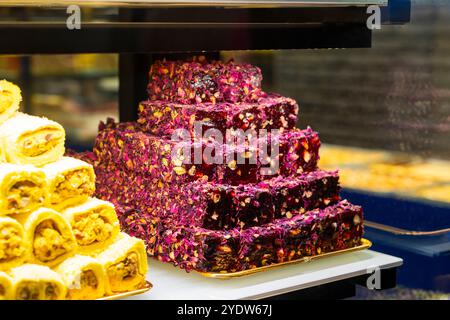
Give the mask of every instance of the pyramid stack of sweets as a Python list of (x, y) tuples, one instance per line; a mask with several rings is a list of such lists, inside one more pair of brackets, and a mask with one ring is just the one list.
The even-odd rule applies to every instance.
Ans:
[[(121, 226), (129, 233), (145, 240), (149, 254), (162, 261), (170, 262), (185, 269), (207, 272), (231, 272), (255, 268), (352, 247), (359, 245), (363, 234), (362, 211), (360, 207), (340, 199), (339, 177), (337, 171), (322, 171), (318, 167), (320, 141), (317, 133), (310, 128), (295, 129), (299, 105), (292, 99), (263, 92), (261, 88), (262, 75), (258, 67), (230, 62), (206, 61), (202, 56), (189, 61), (156, 61), (151, 68), (148, 88), (149, 100), (140, 103), (138, 122), (116, 123), (111, 120), (101, 123), (93, 152), (80, 156), (94, 163), (97, 177), (96, 195), (117, 205)], [(233, 138), (238, 130), (260, 133), (265, 130), (266, 135), (255, 137), (256, 147), (247, 140), (232, 144), (217, 138), (229, 134)], [(204, 133), (213, 128), (215, 135), (198, 135), (199, 128)], [(220, 161), (206, 161), (207, 154)], [(266, 141), (265, 149), (260, 147), (259, 141)]]
[(93, 197), (95, 190), (95, 174), (92, 165), (79, 159), (64, 157), (65, 132), (62, 126), (51, 120), (18, 112), (21, 96), (20, 88), (4, 79), (0, 84), (0, 293), (0, 299), (43, 300), (68, 299), (95, 299), (116, 293), (138, 289), (144, 285), (147, 271), (146, 249), (143, 241), (120, 232), (120, 225), (113, 204)]

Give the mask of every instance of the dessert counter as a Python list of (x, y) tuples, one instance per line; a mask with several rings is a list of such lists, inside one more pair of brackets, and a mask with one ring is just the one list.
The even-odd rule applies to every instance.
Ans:
[(355, 284), (364, 284), (369, 275), (367, 271), (378, 265), (381, 270), (380, 276), (382, 287), (388, 285), (397, 268), (403, 264), (402, 259), (370, 250), (364, 250), (316, 260), (305, 263), (286, 266), (247, 276), (225, 280), (208, 278), (196, 272), (187, 273), (168, 264), (149, 258), (149, 268), (148, 279), (159, 279), (152, 289), (146, 293), (128, 298), (135, 300), (142, 300), (177, 299), (181, 300), (198, 299), (221, 299), (225, 300), (246, 299), (259, 299), (283, 297), (289, 293), (299, 298), (305, 296), (301, 293), (307, 293), (309, 298), (315, 298), (310, 290), (314, 290), (314, 295), (324, 298), (334, 298), (337, 292), (347, 297), (352, 296)]
[[(36, 263), (48, 267), (39, 280), (43, 283), (49, 272), (58, 272), (70, 279), (60, 285), (59, 296), (25, 295), (26, 299), (67, 299), (90, 298), (111, 299), (152, 289), (127, 299), (139, 300), (156, 299), (335, 299), (353, 297), (356, 285), (368, 286), (374, 278), (379, 290), (395, 287), (397, 271), (403, 259), (369, 250), (370, 242), (364, 238), (364, 209), (342, 197), (338, 170), (324, 171), (319, 163), (320, 137), (310, 126), (296, 127), (301, 108), (294, 99), (264, 90), (262, 69), (251, 64), (217, 59), (218, 52), (228, 50), (362, 48), (370, 47), (372, 30), (367, 27), (367, 10), (370, 4), (386, 5), (386, 0), (360, 0), (351, 2), (289, 1), (293, 8), (277, 0), (279, 8), (261, 6), (230, 9), (210, 4), (194, 13), (185, 2), (154, 8), (144, 1), (139, 10), (126, 1), (121, 8), (113, 6), (106, 17), (94, 9), (88, 16), (80, 7), (78, 15), (101, 18), (81, 19), (82, 27), (69, 25), (64, 2), (53, 4), (52, 9), (35, 7), (36, 15), (24, 28), (19, 18), (0, 25), (0, 34), (9, 40), (7, 47), (0, 45), (0, 54), (119, 53), (119, 121), (110, 118), (100, 123), (92, 150), (77, 152), (64, 149), (65, 130), (59, 127), (50, 132), (41, 118), (19, 113), (0, 126), (0, 139), (5, 146), (5, 166), (13, 164), (44, 166), (47, 188), (62, 189), (55, 199), (41, 200), (37, 207), (48, 205), (68, 228), (44, 224), (42, 232), (32, 230), (39, 238), (26, 244), (30, 248), (43, 247)], [(96, 259), (106, 283), (84, 281), (79, 275), (91, 271), (66, 261), (72, 251)], [(66, 171), (60, 161), (71, 161), (76, 169), (82, 164), (90, 170), (90, 187)], [(7, 265), (4, 277), (13, 283), (29, 279), (35, 270)], [(65, 256), (44, 247), (57, 245), (52, 234), (71, 239), (74, 248)], [(30, 198), (11, 188), (15, 201), (8, 215), (19, 214), (18, 206), (28, 207)], [(53, 183), (56, 173), (64, 177), (60, 184)], [(10, 90), (5, 90), (3, 101), (11, 100)], [(13, 288), (13, 295), (5, 298), (23, 298)], [(38, 124), (37, 136), (27, 140)], [(52, 158), (37, 161), (44, 152)], [(91, 296), (91, 287), (103, 290)], [(17, 137), (16, 128), (25, 134), (24, 138)], [(30, 222), (24, 221), (24, 231), (28, 232)], [(247, 0), (235, 2), (247, 6)], [(85, 196), (78, 202), (78, 192)], [(13, 242), (6, 238), (6, 248)], [(68, 190), (74, 193), (63, 199)], [(25, 262), (36, 261), (24, 256)]]

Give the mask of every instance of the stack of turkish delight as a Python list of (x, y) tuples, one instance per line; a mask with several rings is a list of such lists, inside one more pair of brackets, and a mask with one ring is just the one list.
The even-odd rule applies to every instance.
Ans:
[[(231, 62), (207, 61), (202, 56), (189, 61), (156, 61), (149, 71), (148, 100), (140, 103), (138, 122), (116, 123), (111, 120), (101, 123), (93, 154), (86, 154), (84, 158), (94, 164), (97, 177), (97, 196), (116, 204), (123, 230), (145, 240), (149, 254), (162, 261), (170, 262), (185, 269), (206, 272), (233, 272), (297, 259), (352, 247), (359, 245), (363, 231), (361, 208), (341, 199), (338, 172), (322, 171), (318, 167), (320, 141), (317, 133), (310, 128), (302, 130), (295, 128), (299, 106), (293, 99), (263, 92), (261, 88), (262, 75), (259, 67)], [(249, 133), (244, 140), (235, 141), (237, 131)]]

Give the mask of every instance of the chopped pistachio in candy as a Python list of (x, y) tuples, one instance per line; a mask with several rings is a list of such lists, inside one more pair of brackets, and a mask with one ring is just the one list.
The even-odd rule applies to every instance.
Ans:
[(242, 231), (234, 230), (212, 230), (196, 227), (178, 226), (178, 227), (167, 225), (160, 234), (155, 254), (158, 260), (171, 263), (187, 270), (195, 270), (205, 272), (231, 272), (249, 269), (316, 255), (327, 252), (349, 248), (359, 245), (363, 232), (361, 207), (353, 205), (344, 200), (334, 205), (329, 206), (324, 209), (317, 209), (288, 218), (280, 219), (268, 224), (253, 227)]
[(149, 81), (147, 89), (150, 100), (163, 100), (183, 103), (224, 102), (255, 101), (266, 94), (261, 89), (262, 74), (259, 68), (246, 64), (238, 64), (231, 61), (225, 63), (218, 61), (214, 61), (208, 62), (204, 56), (199, 56), (190, 61), (174, 61), (158, 60), (151, 67), (149, 74)]
[(122, 230), (130, 235), (141, 239), (145, 241), (146, 245), (147, 253), (150, 255), (154, 255), (157, 243), (157, 236), (161, 227), (160, 218), (151, 215), (140, 210), (125, 206), (115, 205), (118, 216), (121, 226), (121, 230)]
[(123, 207), (126, 212), (134, 213), (132, 215), (144, 216), (148, 215), (153, 216), (157, 216), (162, 209), (163, 194), (166, 188), (162, 188), (157, 179), (144, 174), (110, 165), (97, 165), (95, 168), (97, 178), (96, 181), (96, 197), (109, 201), (116, 205)]
[[(267, 143), (260, 148), (239, 143), (235, 144), (220, 144), (214, 141), (201, 140), (192, 142), (188, 141), (177, 142), (167, 138), (159, 137), (141, 132), (138, 123), (124, 123), (116, 125), (110, 123), (99, 134), (96, 140), (94, 148), (95, 157), (103, 164), (113, 163), (116, 167), (147, 174), (155, 178), (155, 182), (161, 184), (174, 183), (178, 184), (197, 180), (212, 181), (236, 185), (244, 183), (256, 182), (272, 178), (276, 174), (287, 176), (306, 171), (311, 171), (317, 169), (318, 153), (320, 141), (316, 132), (309, 128), (302, 130), (291, 130), (273, 136), (261, 137), (259, 141)], [(279, 153), (275, 154), (277, 143), (279, 147)], [(210, 152), (213, 156), (208, 158)]]
[(319, 254), (353, 247), (359, 245), (363, 232), (362, 219), (363, 219), (361, 207), (353, 205), (345, 200), (322, 209), (317, 209), (289, 218), (278, 219), (273, 223), (260, 227), (255, 227), (245, 230), (241, 233), (240, 254), (243, 269), (249, 269), (263, 266), (268, 264), (288, 261)]
[(122, 206), (134, 208), (143, 216), (147, 215), (160, 218), (171, 217), (178, 224), (205, 227), (213, 230), (239, 228), (245, 228), (270, 222), (276, 218), (289, 217), (293, 215), (295, 210), (300, 209), (304, 211), (334, 203), (339, 200), (339, 191), (338, 176), (336, 172), (315, 171), (291, 176), (286, 179), (280, 176), (261, 182), (236, 186), (200, 180), (194, 182), (176, 183), (167, 183), (161, 180), (159, 171), (155, 174), (141, 173), (118, 166), (108, 165), (97, 165), (95, 169), (97, 178), (96, 196)]
[[(119, 124), (110, 119), (100, 125), (93, 152), (75, 156), (93, 164), (97, 178), (96, 185), (96, 196), (114, 203), (123, 231), (145, 240), (148, 254), (187, 270), (196, 270), (206, 272), (231, 272), (254, 268), (356, 246), (360, 243), (363, 230), (361, 208), (339, 199), (340, 186), (337, 172), (320, 171), (317, 167), (320, 144), (319, 135), (310, 128), (303, 130), (294, 128), (299, 108), (294, 100), (274, 94), (266, 94), (261, 89), (262, 76), (259, 69), (250, 65), (206, 61), (205, 57), (196, 57), (191, 61), (156, 61), (151, 67), (148, 88), (149, 100), (139, 104), (139, 121)], [(249, 142), (249, 132), (256, 139)]]
[(278, 223), (272, 223), (261, 227), (254, 227), (246, 230), (241, 233), (240, 253), (239, 257), (241, 262), (241, 269), (252, 269), (258, 267), (267, 266), (276, 263), (283, 262), (284, 252), (284, 234), (282, 225)]
[(279, 162), (279, 173), (283, 176), (287, 176), (301, 173), (307, 171), (312, 171), (317, 169), (317, 165), (319, 158), (319, 154), (320, 142), (318, 134), (309, 127), (304, 130), (290, 130), (281, 135), (280, 136), (279, 151), (280, 155)]
[(230, 229), (237, 228), (242, 229), (271, 222), (275, 219), (286, 217), (290, 218), (301, 210), (302, 212), (317, 208), (322, 208), (339, 201), (339, 185), (337, 172), (315, 171), (285, 178), (279, 176), (272, 179), (254, 184), (249, 184), (234, 186), (211, 182), (205, 183), (200, 181), (173, 188), (174, 192), (169, 194), (165, 199), (174, 199), (168, 209), (160, 213), (162, 217), (166, 211), (173, 220), (182, 225), (197, 226), (214, 230)]
[(262, 98), (260, 101), (252, 103), (247, 102), (241, 103), (217, 103), (183, 104), (165, 101), (144, 101), (139, 106), (139, 117), (138, 121), (146, 132), (160, 136), (168, 135), (172, 135), (176, 129), (184, 129), (189, 131), (194, 137), (196, 130), (200, 129), (204, 132), (209, 129), (214, 129), (219, 130), (225, 137), (226, 129), (240, 129), (244, 131), (251, 129), (255, 130), (264, 129), (269, 130), (276, 129), (280, 130), (293, 129), (296, 123), (298, 111), (298, 104), (292, 99), (272, 94), (266, 98)]
[(175, 228), (170, 226), (166, 226), (159, 236), (158, 244), (155, 251), (155, 255), (158, 260), (165, 262), (170, 262), (188, 271), (192, 269), (199, 271), (210, 272), (227, 272), (238, 271), (240, 267), (238, 259), (239, 239), (239, 234), (236, 230), (224, 231), (217, 231), (200, 228), (185, 227), (183, 226)]

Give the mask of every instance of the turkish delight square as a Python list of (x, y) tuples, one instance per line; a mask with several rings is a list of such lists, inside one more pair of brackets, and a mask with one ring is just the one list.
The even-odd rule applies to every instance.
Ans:
[(249, 269), (264, 266), (268, 264), (289, 261), (320, 254), (354, 247), (360, 244), (363, 231), (362, 221), (363, 217), (361, 207), (351, 204), (345, 200), (322, 209), (316, 209), (303, 214), (298, 214), (291, 218), (283, 218), (266, 225), (250, 228), (242, 231), (240, 249), (240, 261), (242, 261), (242, 269)]
[(286, 217), (291, 217), (295, 214), (300, 213), (317, 208), (321, 208), (339, 201), (339, 178), (337, 172), (316, 171), (288, 177), (281, 176), (262, 182), (235, 186), (210, 182), (196, 182), (182, 186), (171, 194), (167, 194), (167, 199), (172, 199), (173, 207), (167, 211), (175, 220), (184, 225), (197, 226), (214, 230), (231, 229), (235, 228), (242, 229), (271, 222), (275, 219)]
[(349, 248), (360, 245), (363, 232), (363, 217), (361, 207), (350, 204), (347, 200), (343, 200), (338, 203), (322, 209), (315, 209), (302, 214), (297, 214), (291, 218), (278, 219), (271, 223), (242, 230), (210, 230), (198, 227), (193, 227), (166, 225), (158, 243), (155, 254), (159, 260), (169, 262), (188, 270), (192, 269), (203, 272), (232, 272), (256, 268)]
[(249, 64), (238, 64), (232, 61), (227, 62), (213, 61), (207, 61), (204, 56), (194, 57), (192, 61), (174, 61), (158, 60), (154, 62), (149, 71), (149, 82), (147, 88), (148, 95), (150, 100), (162, 100), (178, 102), (187, 104), (191, 103), (212, 102), (210, 103), (225, 102), (254, 101), (265, 94), (261, 89), (262, 74), (260, 69)]
[(243, 142), (221, 144), (217, 141), (205, 140), (194, 141), (188, 140), (177, 141), (144, 133), (139, 130), (139, 125), (135, 123), (125, 123), (118, 125), (109, 123), (99, 134), (94, 147), (94, 152), (98, 162), (118, 164), (130, 170), (147, 174), (154, 177), (156, 184), (179, 184), (198, 180), (232, 184), (233, 185), (258, 182), (280, 174), (286, 176), (317, 169), (318, 154), (320, 143), (317, 133), (310, 128), (303, 130), (292, 130), (274, 135), (270, 134), (250, 141), (250, 144)]
[(251, 103), (247, 102), (241, 103), (217, 103), (183, 104), (166, 101), (145, 101), (140, 103), (139, 108), (139, 117), (138, 121), (142, 126), (143, 130), (149, 133), (159, 136), (172, 135), (176, 134), (176, 130), (185, 130), (193, 137), (203, 136), (206, 131), (213, 129), (219, 131), (224, 137), (228, 130), (261, 130), (259, 129), (272, 130), (276, 129), (282, 131), (294, 128), (297, 120), (298, 106), (296, 102), (292, 99), (273, 94), (270, 94), (267, 98), (263, 98), (256, 102)]
[(239, 233), (233, 230), (227, 231), (217, 231), (200, 228), (184, 227), (168, 227), (161, 233), (155, 254), (156, 258), (161, 261), (170, 262), (188, 271), (192, 269), (203, 272), (231, 272), (238, 271), (240, 267), (238, 259), (239, 239)]

